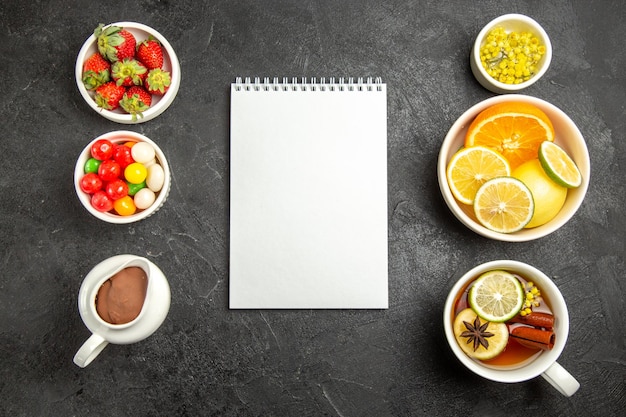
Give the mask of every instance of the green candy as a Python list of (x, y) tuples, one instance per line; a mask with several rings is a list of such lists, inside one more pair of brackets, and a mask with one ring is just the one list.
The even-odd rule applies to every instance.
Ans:
[(126, 182), (128, 186), (128, 195), (133, 196), (141, 189), (146, 187), (146, 182), (144, 181), (138, 184), (134, 184), (127, 181)]
[(84, 172), (87, 173), (97, 173), (100, 165), (102, 161), (98, 160), (94, 158), (89, 158), (86, 162), (84, 166)]

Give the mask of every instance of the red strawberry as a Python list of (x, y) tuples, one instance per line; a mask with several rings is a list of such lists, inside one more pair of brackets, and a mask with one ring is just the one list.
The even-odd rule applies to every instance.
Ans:
[(106, 60), (97, 52), (96, 52), (86, 60), (83, 65), (83, 71), (82, 80), (86, 89), (91, 90), (96, 88), (110, 80), (110, 71), (111, 67), (110, 63)]
[(160, 42), (152, 37), (145, 40), (137, 45), (137, 52), (136, 56), (138, 60), (142, 62), (148, 69), (161, 68), (163, 65), (163, 53), (162, 48)]
[(116, 26), (109, 26), (105, 28), (103, 24), (101, 24), (93, 31), (96, 38), (99, 52), (107, 59), (112, 62), (134, 57), (136, 45), (136, 40), (133, 34), (123, 28)]
[(164, 95), (167, 91), (171, 83), (171, 77), (169, 72), (158, 68), (156, 68), (149, 71), (144, 81), (144, 85), (147, 91), (152, 94), (160, 95)]
[(146, 110), (150, 107), (152, 100), (152, 96), (143, 87), (137, 86), (133, 86), (128, 89), (120, 102), (120, 106), (128, 113), (132, 115), (132, 120), (136, 120), (137, 116), (143, 117), (142, 112)]
[(142, 85), (144, 80), (147, 75), (147, 69), (142, 63), (133, 58), (125, 58), (125, 59), (117, 61), (111, 66), (111, 78), (119, 85), (127, 86), (129, 87), (135, 85)]
[(120, 100), (121, 100), (126, 90), (123, 86), (118, 86), (114, 81), (109, 81), (96, 89), (94, 98), (98, 106), (105, 109), (109, 110), (113, 110), (119, 107)]

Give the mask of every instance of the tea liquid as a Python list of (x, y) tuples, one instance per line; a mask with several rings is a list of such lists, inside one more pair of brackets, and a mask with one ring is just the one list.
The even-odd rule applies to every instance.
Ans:
[[(508, 343), (504, 351), (494, 358), (489, 360), (479, 361), (483, 364), (500, 367), (516, 367), (521, 365), (540, 353), (542, 349), (533, 349), (520, 345), (513, 337), (509, 337)], [(457, 297), (452, 317), (452, 321), (459, 312), (469, 307), (468, 300), (468, 293), (474, 281), (473, 279)], [(538, 287), (542, 295), (539, 307), (534, 307), (532, 311), (553, 314), (543, 294), (542, 289)], [(521, 283), (525, 286), (528, 281), (519, 275), (514, 273), (512, 274), (519, 279)], [(515, 327), (524, 324), (507, 324), (509, 332)]]

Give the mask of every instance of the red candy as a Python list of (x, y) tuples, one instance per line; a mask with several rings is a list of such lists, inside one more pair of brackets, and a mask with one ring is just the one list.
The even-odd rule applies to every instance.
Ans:
[(98, 169), (98, 175), (104, 182), (108, 182), (120, 178), (123, 171), (122, 170), (119, 163), (118, 163), (113, 160), (104, 160), (101, 164)]
[(128, 195), (129, 188), (126, 182), (120, 179), (115, 179), (106, 185), (105, 189), (107, 196), (113, 200), (117, 200)]
[(96, 159), (103, 161), (109, 159), (113, 156), (114, 146), (112, 142), (106, 139), (100, 139), (93, 144), (91, 148), (91, 155)]
[[(146, 173), (146, 167), (133, 159), (131, 149), (135, 142), (115, 143), (105, 139), (95, 141), (90, 150), (90, 157), (100, 161), (97, 172), (92, 172), (85, 168), (85, 173), (79, 182), (81, 190), (90, 195), (92, 207), (101, 212), (111, 212), (123, 216), (128, 216), (133, 214), (138, 210), (130, 193), (129, 187), (135, 188), (133, 194), (137, 192), (137, 188), (145, 187), (145, 183), (137, 184), (130, 184), (124, 180), (124, 172), (127, 167), (132, 164), (138, 165)], [(141, 209), (148, 208), (143, 205)]]
[(91, 203), (93, 207), (97, 210), (101, 212), (107, 212), (113, 209), (113, 200), (107, 196), (106, 192), (101, 190), (94, 193), (91, 199)]
[(88, 173), (81, 178), (80, 185), (81, 190), (86, 193), (91, 194), (95, 193), (97, 191), (101, 190), (103, 186), (103, 182), (97, 174), (93, 173)]
[(113, 158), (120, 166), (123, 171), (128, 165), (134, 162), (131, 153), (131, 148), (123, 144), (119, 144), (114, 146)]

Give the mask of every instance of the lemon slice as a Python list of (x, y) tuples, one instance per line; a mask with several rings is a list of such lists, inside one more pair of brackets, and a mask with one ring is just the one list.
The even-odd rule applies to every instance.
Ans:
[(475, 280), (470, 289), (468, 296), (468, 302), (471, 308), (483, 319), (492, 322), (504, 322), (509, 320), (519, 313), (523, 305), (525, 297), (523, 287), (520, 281), (512, 274), (508, 272), (500, 270), (494, 270), (485, 273)]
[(538, 156), (542, 166), (548, 176), (559, 185), (569, 188), (575, 188), (581, 185), (582, 181), (581, 173), (575, 163), (563, 149), (555, 143), (548, 141), (543, 141), (539, 147)]
[(510, 175), (511, 169), (508, 162), (502, 155), (495, 151), (484, 146), (471, 146), (473, 147), (464, 148), (456, 152), (451, 159), (447, 167), (446, 173), (449, 186), (454, 196), (459, 202), (470, 205), (473, 203), (476, 193), (480, 186), (490, 179), (501, 176), (506, 176)]
[[(509, 333), (507, 325), (503, 323), (489, 322), (481, 319), (470, 307), (461, 311), (455, 318), (453, 325), (453, 331), (458, 344), (463, 351), (470, 357), (480, 360), (492, 359), (499, 354), (506, 348), (509, 337)], [(481, 336), (483, 343), (475, 336), (477, 331)]]
[(532, 217), (534, 212), (534, 201), (530, 189), (521, 181), (511, 177), (498, 177), (485, 182), (478, 190), (476, 194), (473, 206), (477, 220), (485, 227), (493, 231), (504, 233), (510, 233), (518, 231), (528, 224)]

